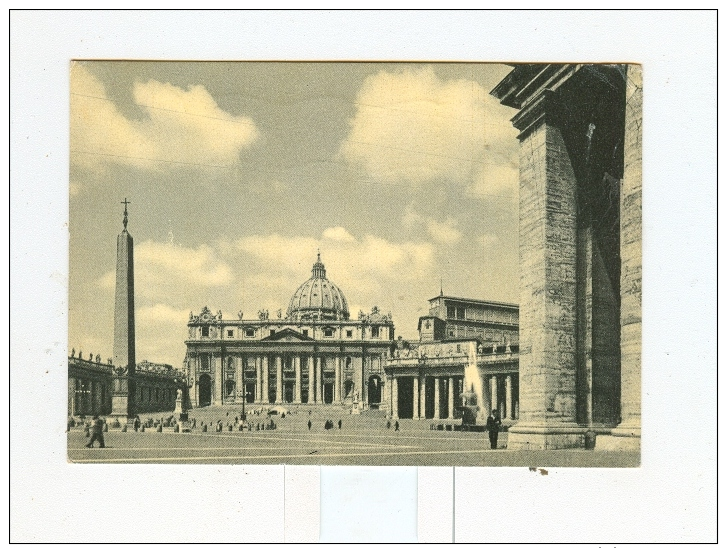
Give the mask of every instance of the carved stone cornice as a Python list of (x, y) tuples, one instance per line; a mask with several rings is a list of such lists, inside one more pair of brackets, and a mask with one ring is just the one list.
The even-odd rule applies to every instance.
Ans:
[(575, 113), (569, 106), (575, 92), (582, 101), (585, 96), (595, 97), (611, 90), (618, 91), (623, 85), (623, 75), (618, 65), (598, 64), (530, 64), (516, 66), (506, 78), (492, 90), (491, 94), (503, 104), (520, 110), (511, 120), (514, 127), (520, 130), (519, 139), (523, 139), (531, 131), (543, 123), (561, 127), (570, 124)]

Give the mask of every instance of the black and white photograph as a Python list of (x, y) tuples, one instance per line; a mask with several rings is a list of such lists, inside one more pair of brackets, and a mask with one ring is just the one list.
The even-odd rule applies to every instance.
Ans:
[(641, 381), (641, 66), (632, 64), (351, 63), (73, 61), (70, 67), (70, 180), (68, 459), (73, 462), (130, 462), (452, 466), (575, 466), (628, 467), (639, 466)]

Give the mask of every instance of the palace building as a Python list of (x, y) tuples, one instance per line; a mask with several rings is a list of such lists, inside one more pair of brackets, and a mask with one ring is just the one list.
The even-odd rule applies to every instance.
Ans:
[(447, 339), (457, 339), (476, 338), (486, 345), (500, 345), (517, 344), (519, 339), (518, 322), (519, 317), (518, 306), (513, 304), (447, 296), (440, 292), (440, 295), (429, 300), (430, 308), (428, 315), (420, 317), (418, 327), (421, 342), (437, 341)]
[(385, 405), (384, 363), (394, 339), (394, 325), (391, 314), (382, 314), (376, 306), (367, 314), (360, 311), (356, 319), (351, 319), (347, 301), (341, 289), (328, 278), (319, 253), (311, 275), (292, 295), (286, 314), (278, 313), (276, 318), (270, 318), (268, 311), (259, 311), (256, 319), (244, 319), (241, 311), (236, 319), (223, 319), (221, 312), (213, 313), (205, 306), (197, 316), (190, 312), (185, 369), (190, 385), (188, 394), (193, 407), (247, 403), (254, 404), (345, 404), (358, 403), (375, 408)]
[[(385, 370), (389, 389), (386, 393), (388, 406), (394, 419), (459, 419), (462, 393), (470, 391), (480, 394), (480, 420), (484, 420), (490, 409), (497, 409), (504, 421), (515, 421), (519, 414), (519, 401), (518, 306), (513, 304), (447, 296), (441, 294), (430, 300), (429, 314), (418, 319), (419, 342), (398, 341), (397, 347), (386, 361)], [(465, 368), (472, 366), (472, 378), (465, 380)]]

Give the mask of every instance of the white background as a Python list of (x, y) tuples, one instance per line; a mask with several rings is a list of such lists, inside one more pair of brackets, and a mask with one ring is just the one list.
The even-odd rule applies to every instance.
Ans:
[[(317, 539), (321, 529), (334, 539), (375, 540), (352, 527), (352, 523), (394, 513), (403, 521), (383, 520), (377, 538), (430, 540), (484, 542), (565, 542), (594, 543), (715, 541), (716, 537), (716, 12), (33, 12), (11, 12), (11, 161), (10, 430), (11, 541), (261, 542)], [(68, 254), (68, 70), (70, 58), (297, 60), (611, 61), (644, 63), (644, 261), (643, 460), (639, 470), (557, 469), (542, 477), (525, 469), (475, 468), (425, 470), (378, 478), (369, 472), (367, 489), (360, 488), (365, 469), (350, 469), (350, 474), (313, 467), (119, 465), (70, 465), (66, 463), (67, 294)], [(328, 501), (350, 500), (351, 504), (319, 528)]]

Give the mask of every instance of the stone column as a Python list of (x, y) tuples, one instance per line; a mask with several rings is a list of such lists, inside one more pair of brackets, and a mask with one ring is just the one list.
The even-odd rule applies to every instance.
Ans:
[(214, 404), (218, 405), (222, 405), (224, 403), (223, 390), (223, 371), (224, 367), (222, 354), (213, 357), (214, 364), (215, 370)]
[(269, 379), (269, 357), (265, 354), (262, 358), (262, 402), (266, 404), (269, 403), (269, 385), (268, 387)]
[(314, 358), (310, 355), (306, 357), (308, 365), (308, 385), (309, 389), (308, 394), (308, 403), (316, 403), (315, 390), (315, 371)]
[(391, 380), (391, 413), (392, 419), (398, 419), (398, 380), (395, 376)]
[(245, 386), (243, 384), (243, 369), (245, 365), (246, 356), (238, 356), (236, 359), (236, 396), (235, 398), (237, 402), (241, 402), (244, 400), (246, 392)]
[(414, 376), (413, 383), (413, 419), (419, 419), (420, 415), (419, 408), (419, 378)]
[(422, 376), (419, 380), (419, 417), (422, 419), (426, 417), (426, 376)]
[(497, 383), (497, 377), (494, 375), (490, 377), (490, 408), (486, 410), (487, 415), (493, 409), (499, 409), (498, 405), (499, 401), (498, 402)]
[(316, 390), (317, 400), (319, 403), (323, 403), (323, 388), (322, 359), (320, 356), (316, 356), (315, 360), (316, 364)]
[(612, 432), (612, 436), (597, 436), (596, 449), (641, 450), (641, 357), (642, 313), (641, 309), (642, 265), (642, 88), (642, 69), (640, 65), (628, 65), (626, 75), (625, 135), (624, 140), (624, 172), (620, 197), (621, 313), (621, 422)]
[(301, 360), (300, 355), (294, 355), (295, 380), (294, 403), (299, 404), (301, 403), (301, 391), (302, 385), (301, 364)]
[(434, 419), (441, 419), (440, 412), (440, 378), (434, 376)]
[(514, 411), (512, 395), (512, 379), (510, 375), (507, 375), (505, 379), (505, 410), (506, 416), (502, 418), (510, 418), (514, 419)]
[(577, 182), (563, 135), (558, 125), (558, 99), (548, 91), (513, 119), (515, 126), (522, 129), (520, 151), (520, 301), (520, 358), (521, 398), (520, 421), (509, 430), (508, 448), (552, 449), (581, 446), (584, 429), (576, 424), (576, 220)]
[(279, 405), (283, 403), (282, 391), (283, 383), (282, 357), (279, 355), (275, 356), (276, 376), (276, 403)]
[(341, 380), (341, 357), (336, 355), (335, 362), (335, 370), (334, 393), (334, 403), (340, 403), (341, 399), (341, 388), (340, 384)]
[(263, 399), (262, 398), (263, 391), (262, 390), (262, 371), (261, 360), (260, 356), (255, 356), (256, 378), (256, 386), (255, 403), (262, 403)]
[(68, 413), (71, 417), (75, 416), (75, 410), (76, 412), (75, 403), (76, 383), (76, 379), (72, 377), (68, 377)]
[(448, 388), (448, 418), (453, 420), (454, 416), (454, 378), (450, 376), (447, 380)]

